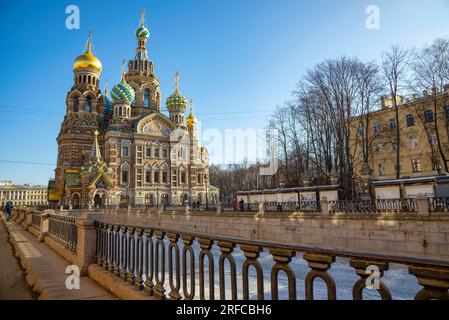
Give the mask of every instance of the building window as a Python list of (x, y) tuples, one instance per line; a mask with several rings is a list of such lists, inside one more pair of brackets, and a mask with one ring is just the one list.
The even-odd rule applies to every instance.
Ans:
[(129, 157), (129, 147), (125, 146), (123, 146), (122, 149), (122, 157)]
[(382, 152), (382, 148), (383, 148), (381, 143), (377, 143), (379, 144), (376, 144), (375, 149), (376, 154), (381, 154)]
[(418, 173), (422, 171), (421, 164), (420, 160), (418, 159), (413, 159), (412, 162), (412, 170), (414, 173)]
[(410, 148), (412, 149), (416, 149), (418, 146), (418, 140), (416, 136), (415, 135), (411, 135), (409, 138)]
[(408, 114), (406, 117), (407, 126), (413, 126), (415, 125), (414, 116), (412, 114)]
[(154, 183), (159, 183), (159, 171), (154, 171)]
[(426, 124), (427, 123), (432, 122), (433, 120), (433, 112), (430, 110), (426, 110), (424, 114)]
[(144, 92), (144, 106), (145, 108), (149, 108), (150, 106), (150, 93), (148, 89), (147, 88)]
[(168, 173), (167, 171), (163, 171), (162, 174), (162, 183), (168, 183)]
[(126, 171), (122, 171), (122, 184), (128, 184), (128, 171), (124, 170)]
[(145, 173), (145, 183), (151, 183), (151, 171), (149, 170), (148, 169)]
[(159, 148), (155, 148), (154, 151), (154, 156), (155, 158), (159, 158)]
[(146, 154), (145, 154), (147, 158), (150, 158), (151, 156), (151, 148), (146, 148)]
[(397, 126), (396, 119), (395, 118), (391, 118), (389, 121), (390, 125), (390, 129), (394, 129), (398, 127)]
[(91, 100), (88, 96), (86, 99), (85, 110), (86, 112), (90, 113), (91, 111)]
[(184, 184), (186, 183), (186, 174), (183, 170), (183, 172), (181, 172), (181, 183)]
[(373, 127), (374, 131), (375, 134), (379, 134), (381, 130), (381, 124), (379, 122), (375, 122)]
[(168, 153), (167, 149), (162, 149), (162, 157), (164, 158), (168, 158)]

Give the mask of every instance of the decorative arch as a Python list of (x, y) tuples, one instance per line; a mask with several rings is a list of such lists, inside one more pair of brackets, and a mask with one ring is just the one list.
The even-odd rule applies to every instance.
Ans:
[(151, 122), (158, 123), (159, 123), (168, 129), (169, 129), (170, 132), (176, 129), (176, 126), (171, 120), (161, 113), (153, 113), (141, 119), (137, 125), (137, 133), (144, 134), (145, 134), (144, 130), (145, 126), (151, 123)]

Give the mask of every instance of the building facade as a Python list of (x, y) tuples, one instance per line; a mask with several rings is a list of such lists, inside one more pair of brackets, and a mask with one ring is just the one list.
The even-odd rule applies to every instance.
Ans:
[(75, 59), (73, 68), (74, 76), (74, 83), (67, 95), (66, 104), (66, 114), (57, 138), (58, 146), (58, 155), (54, 185), (59, 204), (75, 208), (114, 206), (136, 207), (140, 206), (179, 205), (188, 201), (204, 204), (212, 204), (218, 202), (218, 189), (209, 185), (208, 158), (208, 151), (199, 144), (196, 135), (196, 119), (193, 114), (191, 102), (189, 115), (185, 119), (185, 114), (189, 104), (187, 98), (180, 93), (179, 84), (179, 76), (177, 72), (175, 90), (166, 100), (167, 117), (161, 110), (162, 97), (158, 78), (154, 71), (154, 66), (148, 55), (147, 44), (149, 33), (142, 14), (140, 23), (135, 32), (137, 44), (134, 58), (128, 61), (126, 73), (123, 60), (121, 81), (113, 87), (109, 95), (107, 85), (103, 92), (99, 88), (102, 66), (101, 61), (92, 54), (90, 33), (88, 39), (86, 52)]
[[(397, 97), (399, 122), (396, 121), (396, 113), (392, 99), (387, 97), (381, 97), (381, 108), (364, 116), (355, 117), (352, 121), (352, 141), (351, 146), (354, 156), (354, 171), (359, 180), (371, 180), (376, 190), (371, 190), (373, 197), (379, 198), (404, 196), (409, 197), (417, 194), (438, 195), (436, 188), (441, 180), (447, 183), (447, 168), (449, 164), (449, 86), (447, 90), (443, 92), (430, 94), (426, 92), (419, 96), (414, 94), (411, 98)], [(397, 128), (399, 128), (400, 172), (399, 179), (397, 179)], [(365, 193), (370, 190), (360, 190)]]
[(0, 201), (2, 206), (8, 201), (12, 202), (14, 206), (28, 206), (32, 207), (39, 206), (44, 206), (48, 204), (47, 199), (47, 188), (43, 186), (27, 185), (16, 185), (10, 181), (0, 181)]

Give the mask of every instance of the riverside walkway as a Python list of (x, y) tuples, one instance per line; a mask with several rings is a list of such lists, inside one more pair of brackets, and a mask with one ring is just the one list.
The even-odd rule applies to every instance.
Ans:
[[(2, 259), (0, 259), (0, 268), (1, 272), (0, 283), (0, 299), (33, 299), (30, 286), (36, 294), (38, 299), (65, 300), (109, 300), (117, 298), (90, 278), (84, 276), (80, 277), (80, 290), (71, 290), (67, 289), (65, 284), (68, 276), (65, 272), (67, 266), (71, 264), (61, 257), (42, 242), (38, 242), (36, 238), (25, 230), (20, 226), (12, 222), (6, 222), (2, 216), (0, 227), (0, 247)], [(26, 276), (26, 281), (12, 252), (10, 244), (7, 241), (8, 234), (20, 263), (25, 270)]]

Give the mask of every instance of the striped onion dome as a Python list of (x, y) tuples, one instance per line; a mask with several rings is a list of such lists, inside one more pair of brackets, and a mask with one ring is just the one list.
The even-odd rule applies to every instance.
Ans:
[(150, 34), (148, 29), (143, 25), (141, 25), (135, 30), (135, 34), (137, 38), (142, 38), (140, 37), (148, 38)]
[(135, 97), (135, 92), (133, 88), (128, 84), (124, 78), (123, 76), (122, 79), (120, 83), (115, 86), (114, 87), (111, 92), (111, 96), (114, 102), (119, 101), (123, 101), (130, 105), (133, 101)]
[(168, 111), (171, 112), (185, 112), (186, 109), (188, 105), (188, 102), (187, 98), (182, 95), (179, 91), (179, 74), (177, 71), (176, 76), (176, 88), (173, 94), (168, 97), (166, 101), (166, 106)]

